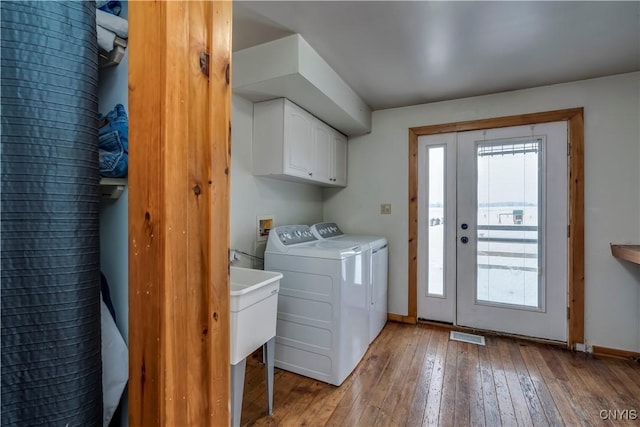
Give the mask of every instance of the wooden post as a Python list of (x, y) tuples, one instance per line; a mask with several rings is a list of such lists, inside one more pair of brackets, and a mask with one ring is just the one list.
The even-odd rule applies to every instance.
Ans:
[(229, 244), (230, 75), (232, 3), (227, 1), (167, 2), (135, 2), (129, 4), (129, 216), (129, 421), (131, 426), (229, 425), (230, 362), (228, 249)]

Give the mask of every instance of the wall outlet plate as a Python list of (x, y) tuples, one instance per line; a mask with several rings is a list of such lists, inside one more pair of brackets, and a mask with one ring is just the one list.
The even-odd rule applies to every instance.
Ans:
[(380, 213), (384, 215), (385, 214), (391, 214), (391, 204), (381, 204), (380, 207)]
[(267, 241), (268, 236), (269, 232), (273, 227), (274, 223), (274, 215), (263, 215), (261, 216), (257, 216), (257, 242), (262, 242)]

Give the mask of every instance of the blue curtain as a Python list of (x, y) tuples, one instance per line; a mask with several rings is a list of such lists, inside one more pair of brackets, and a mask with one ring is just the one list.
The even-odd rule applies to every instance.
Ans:
[(2, 0), (0, 4), (1, 34), (1, 221), (1, 416), (2, 425), (92, 426), (102, 424), (100, 309), (98, 152), (97, 129), (97, 57), (94, 2), (51, 1), (13, 2)]

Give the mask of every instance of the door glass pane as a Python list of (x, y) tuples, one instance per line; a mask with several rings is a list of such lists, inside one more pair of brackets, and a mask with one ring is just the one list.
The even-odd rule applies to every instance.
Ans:
[(444, 166), (444, 146), (435, 146), (428, 149), (428, 168), (429, 172), (428, 183), (428, 264), (427, 291), (428, 295), (444, 296), (444, 196), (445, 192), (444, 179), (445, 175)]
[(478, 301), (541, 308), (540, 278), (539, 271), (541, 271), (539, 215), (541, 211), (540, 183), (541, 149), (543, 140), (530, 138), (504, 142), (484, 142), (477, 145), (477, 268), (476, 297)]

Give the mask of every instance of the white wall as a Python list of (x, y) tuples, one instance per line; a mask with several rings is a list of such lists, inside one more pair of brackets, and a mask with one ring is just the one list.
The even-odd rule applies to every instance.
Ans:
[[(126, 343), (128, 343), (128, 199), (128, 186), (118, 200), (102, 199), (100, 205), (100, 258), (101, 270), (105, 275), (109, 283), (110, 294), (116, 315), (116, 324)], [(118, 103), (124, 104), (128, 115), (128, 48), (121, 63), (114, 67), (105, 68), (100, 70), (98, 92), (100, 113), (107, 114)], [(124, 427), (128, 426), (128, 393), (126, 387), (121, 400), (120, 425)], [(120, 17), (128, 18), (128, 2), (123, 1)]]
[[(114, 306), (118, 328), (126, 342), (128, 342), (128, 202), (128, 187), (118, 200), (102, 199), (100, 206), (100, 240), (101, 270), (105, 275), (109, 283), (110, 295)], [(125, 54), (120, 64), (114, 67), (100, 69), (98, 93), (99, 105), (99, 112), (105, 115), (118, 103), (123, 104), (128, 115), (128, 50), (125, 50)], [(120, 16), (126, 19), (128, 15), (128, 2), (122, 2), (122, 8)]]
[[(323, 207), (322, 187), (253, 176), (251, 171), (252, 165), (252, 141), (253, 103), (235, 95), (232, 98), (232, 135), (231, 168), (231, 231), (230, 242), (231, 248), (236, 249), (263, 257), (265, 243), (256, 242), (256, 216), (273, 215), (275, 226), (291, 224), (311, 224), (322, 221)], [(251, 263), (249, 258), (240, 255), (240, 260), (233, 265), (247, 267), (262, 267)]]
[[(636, 351), (640, 351), (640, 266), (612, 258), (608, 242), (640, 243), (640, 72), (623, 75), (498, 94), (373, 112), (373, 133), (349, 140), (348, 187), (340, 190), (332, 189), (325, 190), (324, 220), (336, 220), (346, 232), (386, 235), (390, 242), (389, 288), (389, 312), (406, 316), (408, 297), (408, 128), (412, 127), (578, 107), (584, 107), (585, 133), (585, 299), (585, 336), (588, 344)], [(392, 215), (379, 215), (379, 203), (392, 203)]]
[[(100, 268), (109, 282), (109, 288), (116, 315), (116, 323), (125, 341), (129, 342), (129, 293), (128, 246), (129, 234), (127, 218), (129, 192), (127, 187), (118, 200), (104, 199), (100, 200)], [(125, 53), (124, 59), (117, 67), (109, 68), (100, 71), (99, 101), (99, 109), (102, 114), (107, 114), (118, 103), (124, 105), (128, 115), (127, 63), (128, 53)]]

